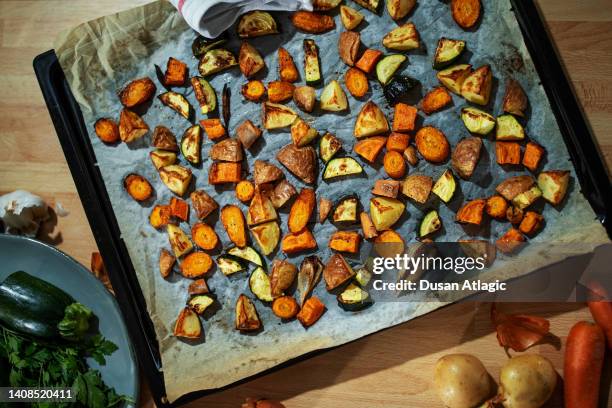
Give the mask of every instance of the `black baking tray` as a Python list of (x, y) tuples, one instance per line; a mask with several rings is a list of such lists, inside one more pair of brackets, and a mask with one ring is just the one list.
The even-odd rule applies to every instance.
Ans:
[[(37, 56), (32, 63), (51, 117), (98, 246), (109, 272), (110, 278), (136, 350), (142, 370), (146, 376), (153, 396), (158, 406), (170, 406), (165, 399), (165, 390), (158, 345), (151, 321), (131, 262), (101, 176), (80, 109), (71, 92), (53, 49)], [(513, 8), (525, 41), (553, 110), (579, 180), (581, 191), (588, 200), (598, 218), (606, 228), (608, 235), (612, 235), (612, 215), (608, 206), (612, 201), (612, 188), (606, 166), (565, 73), (536, 6), (532, 0), (511, 0)], [(175, 406), (204, 394), (200, 392), (180, 398)]]

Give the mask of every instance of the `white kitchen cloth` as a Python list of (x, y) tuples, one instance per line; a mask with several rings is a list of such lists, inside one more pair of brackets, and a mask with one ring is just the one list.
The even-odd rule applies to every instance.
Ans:
[(179, 11), (185, 20), (191, 27), (202, 35), (209, 38), (214, 38), (218, 36), (225, 30), (233, 24), (240, 15), (246, 12), (254, 10), (267, 10), (271, 11), (278, 10), (293, 11), (301, 9), (312, 10), (312, 0), (169, 0)]

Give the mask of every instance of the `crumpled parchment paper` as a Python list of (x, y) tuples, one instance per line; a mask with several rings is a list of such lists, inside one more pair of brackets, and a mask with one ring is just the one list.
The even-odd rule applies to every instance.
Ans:
[[(140, 283), (159, 340), (168, 399), (172, 401), (191, 391), (221, 387), (311, 351), (338, 345), (419, 316), (443, 305), (435, 302), (417, 304), (405, 302), (378, 303), (359, 313), (344, 312), (336, 304), (335, 298), (320, 283), (315, 292), (329, 308), (318, 323), (305, 331), (297, 321), (282, 323), (259, 301), (255, 302), (265, 330), (257, 335), (242, 335), (233, 329), (234, 305), (239, 293), (250, 295), (246, 273), (228, 278), (217, 271), (207, 281), (221, 303), (221, 309), (203, 323), (204, 341), (194, 346), (172, 337), (172, 329), (176, 316), (185, 303), (189, 281), (177, 275), (168, 281), (161, 278), (157, 264), (160, 247), (168, 247), (167, 234), (154, 230), (147, 221), (153, 203), (142, 205), (131, 199), (123, 190), (122, 179), (130, 172), (140, 173), (151, 181), (156, 191), (155, 203), (167, 203), (172, 194), (161, 182), (149, 158), (150, 134), (132, 145), (106, 146), (96, 137), (93, 127), (96, 118), (108, 116), (118, 119), (121, 107), (116, 93), (127, 81), (147, 75), (158, 84), (158, 94), (164, 91), (155, 76), (154, 63), (164, 67), (170, 55), (187, 62), (192, 76), (197, 74), (197, 60), (192, 56), (190, 47), (195, 35), (169, 3), (159, 1), (138, 8), (85, 23), (59, 37), (56, 44), (56, 52), (75, 97), (81, 106), (91, 142), (117, 219)], [(483, 18), (477, 30), (464, 32), (453, 21), (447, 4), (436, 0), (420, 0), (409, 18), (420, 31), (422, 48), (407, 52), (409, 61), (400, 71), (420, 80), (423, 93), (438, 84), (430, 62), (440, 36), (465, 39), (469, 50), (465, 56), (474, 67), (490, 63), (495, 77), (490, 112), (500, 114), (505, 80), (510, 74), (520, 82), (528, 94), (531, 108), (526, 130), (528, 136), (547, 148), (546, 169), (572, 169), (572, 184), (565, 203), (559, 208), (543, 205), (546, 227), (533, 241), (540, 242), (578, 242), (595, 244), (608, 241), (606, 234), (582, 195), (554, 116), (524, 44), (508, 0), (486, 1)], [(500, 181), (519, 172), (504, 170), (495, 163), (494, 143), (489, 139), (484, 142), (484, 151), (472, 180), (460, 182), (460, 189), (448, 207), (432, 198), (426, 206), (407, 205), (407, 213), (397, 229), (407, 241), (414, 241), (416, 228), (426, 209), (438, 208), (446, 231), (438, 240), (454, 241), (467, 233), (452, 220), (463, 200), (490, 196)], [(277, 79), (277, 48), (282, 45), (290, 52), (303, 75), (302, 39), (314, 38), (319, 46), (324, 82), (342, 78), (347, 68), (338, 58), (337, 36), (344, 29), (335, 11), (336, 30), (320, 35), (307, 35), (295, 32), (286, 13), (274, 13), (282, 29), (282, 34), (254, 39), (250, 41), (264, 56), (268, 68), (263, 82)], [(351, 111), (339, 114), (316, 111), (311, 115), (300, 112), (293, 103), (288, 104), (321, 132), (330, 131), (341, 139), (348, 154), (352, 154), (354, 121), (361, 106), (371, 97), (392, 120), (392, 108), (385, 102), (378, 81), (370, 80), (371, 92), (360, 101), (347, 94)], [(211, 82), (219, 97), (224, 84), (228, 83), (232, 91), (230, 134), (247, 117), (261, 127), (261, 105), (243, 101), (239, 89), (245, 81), (237, 68), (212, 77)], [(321, 182), (322, 164), (316, 194), (335, 200), (348, 193), (356, 192), (367, 209), (372, 181), (385, 175), (380, 165), (363, 164), (367, 175), (346, 180)], [(484, 279), (505, 279), (521, 275), (566, 257), (568, 253), (544, 254), (528, 246), (517, 258), (489, 271)], [(421, 116), (420, 122), (442, 128), (453, 147), (467, 133), (458, 115), (466, 101), (453, 95), (453, 106), (430, 116)], [(366, 20), (358, 29), (364, 46), (383, 50), (381, 37), (396, 25), (384, 11), (380, 17), (348, 1), (365, 14)], [(263, 140), (245, 154), (250, 170), (255, 159), (267, 160), (282, 167), (275, 159), (276, 150), (292, 141), (288, 130), (264, 133)], [(179, 138), (190, 123), (155, 99), (143, 115), (151, 130), (160, 123), (169, 127)], [(207, 190), (220, 204), (237, 203), (232, 187), (216, 188), (208, 185), (206, 176), (211, 160), (205, 159), (202, 168), (193, 168), (196, 188)], [(326, 242), (336, 227), (328, 223), (311, 225), (319, 247), (317, 253), (325, 263), (330, 254)], [(437, 179), (448, 166), (431, 166), (421, 159), (417, 170)], [(497, 239), (508, 227), (507, 223), (492, 222), (482, 236)], [(203, 119), (191, 88), (178, 88), (197, 110), (197, 119)], [(214, 226), (225, 247), (230, 242), (218, 221)], [(287, 208), (280, 212), (282, 232), (286, 233)], [(234, 34), (227, 48), (237, 53), (239, 42)], [(303, 184), (285, 170), (286, 177), (299, 189)], [(206, 158), (212, 142), (205, 140), (201, 154)], [(290, 259), (298, 266), (304, 256), (295, 256)], [(267, 260), (284, 256), (278, 251)]]

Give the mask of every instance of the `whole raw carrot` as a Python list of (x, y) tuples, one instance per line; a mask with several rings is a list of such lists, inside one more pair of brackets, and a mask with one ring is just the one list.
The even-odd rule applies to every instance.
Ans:
[(571, 329), (568, 336), (566, 345), (564, 367), (564, 383), (565, 408), (597, 408), (599, 395), (600, 380), (605, 350), (605, 339), (602, 329), (597, 325), (590, 322), (582, 321), (575, 324)]
[(587, 303), (591, 313), (596, 323), (600, 326), (604, 333), (607, 341), (607, 346), (609, 350), (612, 350), (612, 302), (602, 301), (592, 301)]

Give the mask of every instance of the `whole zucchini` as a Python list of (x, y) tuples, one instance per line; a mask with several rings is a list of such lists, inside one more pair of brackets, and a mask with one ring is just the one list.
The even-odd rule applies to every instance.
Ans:
[(57, 287), (43, 280), (22, 271), (18, 271), (8, 276), (0, 285), (0, 324), (7, 329), (24, 335), (48, 340), (65, 338), (76, 340), (88, 329), (89, 325), (88, 321), (92, 314), (89, 309), (78, 303), (69, 295)]

